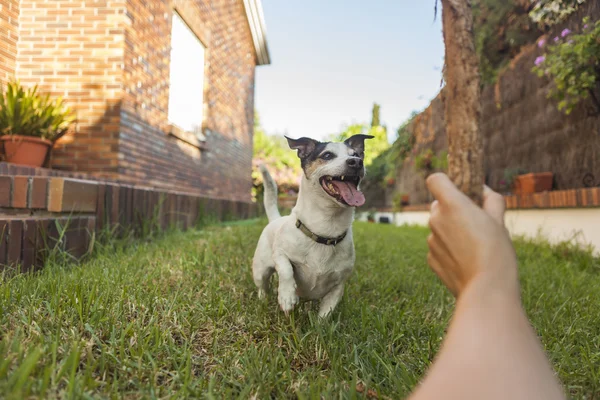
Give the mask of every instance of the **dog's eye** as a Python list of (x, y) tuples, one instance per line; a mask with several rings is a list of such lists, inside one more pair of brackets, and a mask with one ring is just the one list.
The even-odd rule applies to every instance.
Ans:
[(330, 160), (334, 158), (335, 158), (335, 154), (332, 154), (334, 153), (328, 151), (328, 152), (323, 153), (321, 156), (322, 159), (326, 160)]

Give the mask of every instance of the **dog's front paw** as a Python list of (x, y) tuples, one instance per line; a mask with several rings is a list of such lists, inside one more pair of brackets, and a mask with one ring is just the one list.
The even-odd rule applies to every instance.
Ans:
[(280, 286), (278, 296), (278, 301), (281, 308), (283, 312), (287, 315), (293, 310), (294, 306), (298, 303), (299, 299), (297, 295), (294, 287), (286, 288), (281, 288)]

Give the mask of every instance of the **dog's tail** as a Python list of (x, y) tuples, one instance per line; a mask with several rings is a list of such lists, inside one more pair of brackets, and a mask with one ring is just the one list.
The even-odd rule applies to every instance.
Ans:
[(277, 187), (276, 183), (265, 166), (260, 164), (260, 170), (263, 178), (264, 196), (264, 206), (269, 222), (270, 222), (281, 217), (277, 204)]

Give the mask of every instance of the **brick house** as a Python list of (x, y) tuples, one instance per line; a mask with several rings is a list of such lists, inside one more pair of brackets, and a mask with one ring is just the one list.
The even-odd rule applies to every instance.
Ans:
[(15, 76), (25, 85), (38, 84), (42, 90), (58, 96), (64, 96), (77, 112), (77, 122), (73, 130), (56, 144), (50, 162), (50, 167), (117, 181), (169, 190), (183, 191), (202, 196), (246, 202), (250, 200), (255, 68), (270, 63), (260, 0), (0, 0), (0, 83)]

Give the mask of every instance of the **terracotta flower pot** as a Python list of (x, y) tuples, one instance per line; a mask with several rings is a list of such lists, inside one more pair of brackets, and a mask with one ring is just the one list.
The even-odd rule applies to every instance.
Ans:
[(0, 141), (3, 143), (5, 159), (8, 162), (21, 165), (35, 167), (39, 167), (43, 166), (45, 160), (49, 150), (53, 144), (51, 141), (37, 137), (14, 135), (7, 135), (0, 137)]
[(520, 175), (515, 178), (514, 187), (513, 189), (515, 194), (519, 195), (530, 194), (540, 192), (549, 191), (552, 189), (553, 177), (553, 173), (549, 172), (542, 173), (533, 173), (522, 175)]
[(408, 195), (402, 195), (401, 200), (401, 202), (402, 206), (406, 206), (410, 204), (410, 196)]

